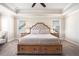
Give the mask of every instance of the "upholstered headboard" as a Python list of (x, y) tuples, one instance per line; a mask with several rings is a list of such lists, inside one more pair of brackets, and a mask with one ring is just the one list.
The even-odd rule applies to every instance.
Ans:
[(50, 32), (50, 28), (46, 25), (43, 23), (38, 23), (34, 25), (31, 27), (31, 34), (49, 34)]

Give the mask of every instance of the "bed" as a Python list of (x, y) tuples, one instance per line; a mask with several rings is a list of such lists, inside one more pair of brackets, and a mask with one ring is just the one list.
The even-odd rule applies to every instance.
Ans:
[(34, 25), (30, 28), (30, 32), (32, 32), (30, 34), (23, 37), (19, 39), (19, 42), (17, 46), (17, 54), (34, 54), (32, 55), (37, 54), (42, 54), (40, 55), (44, 54), (44, 55), (48, 54), (46, 55), (51, 54), (62, 54), (62, 47), (61, 40), (57, 37), (54, 36), (50, 34), (50, 28), (46, 25), (43, 23), (38, 23)]

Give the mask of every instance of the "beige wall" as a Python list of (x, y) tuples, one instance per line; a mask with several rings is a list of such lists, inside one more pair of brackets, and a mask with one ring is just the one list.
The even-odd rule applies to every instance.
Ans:
[(46, 25), (50, 27), (51, 30), (52, 28), (52, 19), (49, 17), (34, 17), (36, 18), (32, 17), (34, 18), (26, 18), (26, 31), (29, 32), (29, 28), (36, 24), (37, 23), (42, 22), (46, 24)]
[(63, 16), (61, 16), (60, 23), (60, 38), (63, 39), (65, 38), (65, 17)]
[(13, 17), (14, 21), (14, 37), (16, 40), (17, 36), (17, 17), (15, 16)]
[(8, 41), (12, 41), (14, 38), (14, 20), (12, 15), (2, 15), (1, 20), (1, 30), (7, 32), (8, 36)]
[(12, 41), (14, 38), (14, 15), (16, 15), (16, 13), (10, 10), (2, 5), (0, 5), (0, 30), (2, 31), (6, 31), (8, 36), (8, 41)]
[(1, 30), (1, 13), (0, 15), (0, 32)]
[(65, 27), (65, 34), (66, 40), (72, 41), (78, 43), (79, 43), (79, 10), (77, 10), (77, 11), (67, 16), (66, 17), (65, 24), (66, 22)]
[[(25, 32), (29, 33), (30, 32), (30, 28), (37, 23), (41, 22), (44, 23), (49, 27), (50, 27), (50, 29), (51, 33), (55, 32), (53, 30), (53, 21), (55, 18), (59, 19), (60, 23), (60, 27), (61, 29), (60, 30), (61, 35), (60, 33), (60, 35), (61, 39), (64, 33), (64, 22), (63, 15), (54, 15), (52, 16), (48, 17), (50, 16), (30, 16), (26, 17), (28, 16), (24, 17), (26, 16), (21, 17), (23, 16), (19, 16), (17, 17), (17, 21), (18, 21), (20, 17), (24, 20), (25, 20), (26, 24), (25, 29), (26, 27), (25, 31), (21, 32), (24, 33), (22, 32), (26, 33)], [(17, 37), (20, 37), (20, 33), (17, 29)], [(62, 25), (63, 26), (61, 26), (61, 25)]]

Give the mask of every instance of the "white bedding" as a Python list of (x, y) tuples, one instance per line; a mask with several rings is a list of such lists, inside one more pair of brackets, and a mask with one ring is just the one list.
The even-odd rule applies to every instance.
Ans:
[(21, 40), (19, 40), (20, 42), (25, 41), (27, 43), (36, 43), (41, 44), (39, 43), (43, 44), (47, 44), (51, 43), (49, 44), (56, 43), (60, 43), (58, 41), (60, 40), (56, 37), (50, 34), (30, 34), (28, 35), (27, 35), (19, 39)]
[(56, 39), (58, 38), (50, 34), (31, 34), (27, 35), (21, 38), (26, 39), (34, 39), (32, 40), (37, 39)]

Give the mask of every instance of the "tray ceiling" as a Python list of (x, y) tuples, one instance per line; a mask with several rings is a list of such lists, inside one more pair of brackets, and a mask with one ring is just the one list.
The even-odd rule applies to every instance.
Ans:
[(61, 14), (64, 9), (69, 3), (45, 3), (46, 7), (45, 8), (41, 5), (39, 4), (41, 3), (37, 3), (33, 8), (32, 5), (34, 3), (2, 3), (2, 5), (3, 5), (9, 9), (17, 13), (18, 14), (55, 14), (53, 13), (58, 14), (56, 13)]

